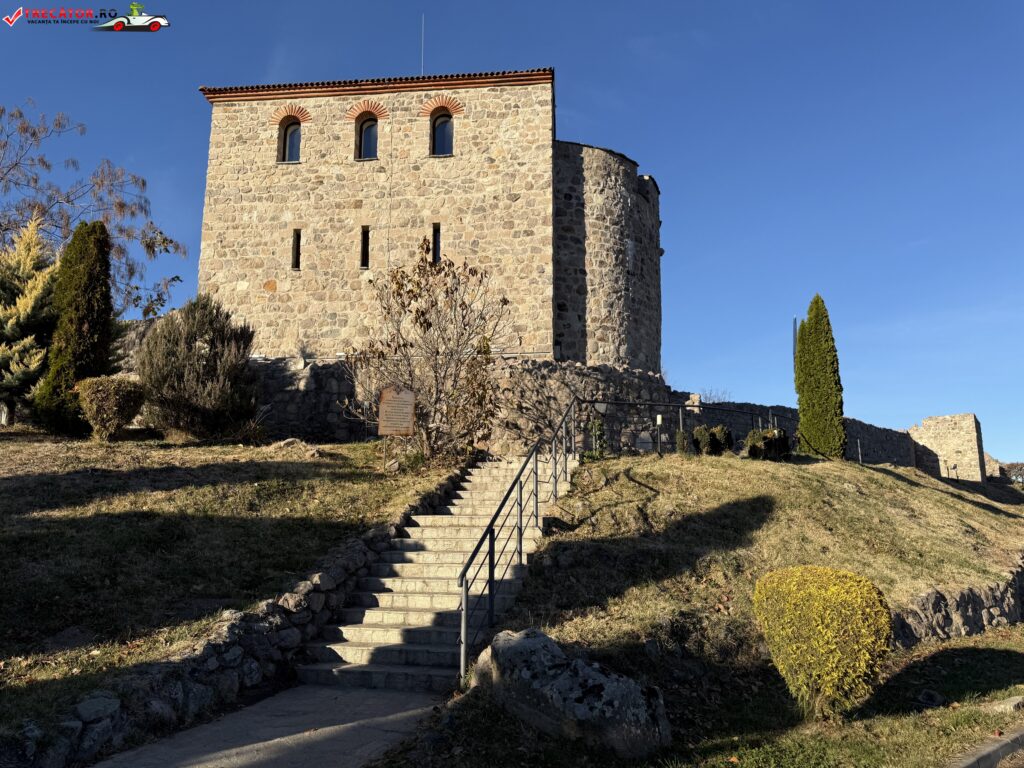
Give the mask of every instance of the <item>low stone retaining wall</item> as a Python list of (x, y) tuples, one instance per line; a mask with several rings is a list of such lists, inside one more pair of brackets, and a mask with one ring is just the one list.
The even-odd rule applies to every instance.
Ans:
[(330, 549), (316, 564), (316, 568), (275, 599), (264, 600), (251, 611), (224, 610), (212, 632), (183, 656), (162, 662), (136, 666), (113, 679), (108, 688), (88, 693), (49, 730), (26, 721), (20, 742), (13, 751), (0, 749), (0, 764), (36, 768), (60, 768), (83, 765), (152, 736), (178, 730), (234, 705), (241, 696), (263, 696), (294, 683), (293, 666), (304, 642), (315, 638), (324, 626), (334, 620), (358, 581), (391, 545), (391, 539), (411, 515), (428, 514), (445, 504), (467, 471), (465, 467), (453, 473), (436, 488), (405, 509), (394, 521)]
[(915, 598), (908, 607), (894, 614), (893, 629), (895, 643), (904, 648), (909, 648), (925, 640), (940, 640), (979, 634), (989, 628), (1019, 623), (1024, 617), (1022, 602), (1024, 598), (1024, 553), (1016, 566), (1008, 575), (1005, 581), (980, 587), (970, 587), (954, 592), (934, 589)]

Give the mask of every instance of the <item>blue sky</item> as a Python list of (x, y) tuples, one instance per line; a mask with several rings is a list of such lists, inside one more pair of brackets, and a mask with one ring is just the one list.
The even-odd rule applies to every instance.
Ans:
[(838, 1), (680, 0), (665, 3), (533, 2), (219, 3), (145, 0), (146, 11), (168, 13), (172, 27), (155, 34), (99, 34), (77, 27), (0, 26), (0, 45), (7, 68), (0, 78), (0, 103), (11, 105), (31, 97), (44, 112), (64, 111), (88, 125), (88, 135), (64, 142), (86, 169), (104, 156), (147, 178), (157, 223), (189, 246), (189, 258), (164, 257), (148, 275), (181, 274), (175, 305), (195, 294), (210, 111), (197, 86), (419, 74), (420, 12), (427, 11), (426, 71), (433, 74), (555, 66), (559, 138), (614, 148), (635, 158), (661, 184), (663, 221), (664, 371), (677, 389), (721, 388), (739, 400), (792, 405), (791, 321), (821, 291), (830, 311), (838, 343), (848, 416), (902, 429), (928, 415), (972, 411), (981, 418), (987, 450), (1003, 460), (1024, 459), (1024, 409), (1019, 399), (1024, 372), (1020, 341), (1024, 276), (1024, 5), (1017, 0)]

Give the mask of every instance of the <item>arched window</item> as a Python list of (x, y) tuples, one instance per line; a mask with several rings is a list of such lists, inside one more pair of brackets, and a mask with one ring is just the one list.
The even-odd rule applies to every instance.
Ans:
[(378, 155), (378, 120), (374, 115), (370, 114), (356, 122), (356, 159), (376, 159)]
[(278, 161), (281, 162), (299, 162), (300, 158), (301, 132), (301, 124), (296, 118), (282, 122), (280, 127)]
[(445, 156), (453, 154), (453, 121), (451, 113), (446, 110), (437, 110), (431, 120), (430, 154), (434, 156)]

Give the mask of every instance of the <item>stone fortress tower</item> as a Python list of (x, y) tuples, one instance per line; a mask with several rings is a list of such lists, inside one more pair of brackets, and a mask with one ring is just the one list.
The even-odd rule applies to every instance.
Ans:
[(262, 356), (335, 359), (367, 337), (376, 321), (370, 279), (388, 266), (411, 261), (425, 236), (448, 258), (487, 269), (493, 289), (510, 298), (520, 347), (501, 351), (507, 356), (659, 371), (661, 337), (659, 188), (651, 176), (637, 175), (637, 163), (616, 152), (555, 139), (554, 70), (540, 70), (199, 89), (213, 106), (198, 286), (256, 329), (255, 351)]

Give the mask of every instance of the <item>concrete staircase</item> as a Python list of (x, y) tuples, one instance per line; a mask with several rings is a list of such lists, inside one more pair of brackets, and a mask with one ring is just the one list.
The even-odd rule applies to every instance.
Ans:
[[(435, 514), (415, 516), (401, 538), (396, 538), (348, 597), (341, 625), (324, 627), (322, 640), (305, 645), (315, 662), (298, 667), (301, 682), (355, 687), (444, 692), (452, 690), (458, 682), (461, 592), (458, 583), (459, 574), (522, 463), (522, 459), (486, 461), (471, 469), (449, 504)], [(508, 571), (496, 590), (495, 615), (500, 615), (513, 604), (528, 566), (515, 564), (515, 507), (513, 494), (509, 521), (495, 546), (498, 553), (496, 575)], [(473, 565), (483, 563), (481, 574), (472, 587), (470, 600), (486, 608), (486, 546)], [(538, 474), (542, 480), (538, 489), (541, 517), (551, 502), (550, 465), (539, 461)], [(528, 523), (533, 503), (524, 504), (523, 554), (533, 552), (542, 531)], [(568, 490), (568, 482), (560, 480), (560, 493)], [(533, 489), (524, 487), (524, 500)], [(506, 548), (504, 538), (512, 535)]]

